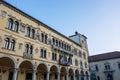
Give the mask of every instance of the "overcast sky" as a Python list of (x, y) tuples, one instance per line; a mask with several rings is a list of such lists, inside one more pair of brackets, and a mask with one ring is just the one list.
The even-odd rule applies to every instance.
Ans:
[(82, 34), (84, 34), (87, 38), (89, 51), (90, 55), (98, 54), (107, 52), (116, 51), (120, 51), (120, 0), (4, 0), (15, 6), (23, 11), (39, 20), (48, 25), (54, 29), (67, 36), (73, 35), (75, 31), (77, 31)]

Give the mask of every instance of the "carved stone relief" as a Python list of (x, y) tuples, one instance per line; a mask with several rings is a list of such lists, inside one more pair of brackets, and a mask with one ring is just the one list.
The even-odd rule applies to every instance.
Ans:
[(1, 15), (0, 15), (2, 19), (6, 18), (7, 12), (5, 11), (1, 11)]
[(20, 31), (24, 33), (25, 31), (25, 26), (26, 25), (22, 24), (20, 26)]
[(36, 40), (39, 40), (40, 42), (40, 30), (38, 28), (36, 35)]
[(19, 49), (22, 49), (23, 44), (21, 43), (19, 43)]
[(35, 53), (38, 53), (39, 49), (37, 47), (35, 50)]

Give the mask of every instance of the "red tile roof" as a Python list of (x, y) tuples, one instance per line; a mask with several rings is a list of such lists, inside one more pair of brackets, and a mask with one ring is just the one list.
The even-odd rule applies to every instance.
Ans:
[(115, 52), (110, 52), (96, 55), (90, 56), (89, 57), (89, 62), (93, 62), (98, 61), (110, 59), (120, 58), (120, 52), (118, 51), (113, 51)]

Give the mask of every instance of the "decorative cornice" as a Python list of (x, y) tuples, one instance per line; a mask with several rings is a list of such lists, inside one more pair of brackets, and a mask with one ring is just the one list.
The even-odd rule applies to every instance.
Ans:
[(24, 16), (27, 18), (28, 18), (33, 21), (37, 23), (39, 25), (41, 25), (46, 28), (53, 31), (54, 32), (68, 40), (72, 42), (78, 46), (81, 47), (80, 45), (75, 42), (64, 35), (54, 29), (40, 21), (33, 17), (24, 12), (10, 4), (3, 0), (0, 0), (0, 4), (2, 4), (11, 9)]

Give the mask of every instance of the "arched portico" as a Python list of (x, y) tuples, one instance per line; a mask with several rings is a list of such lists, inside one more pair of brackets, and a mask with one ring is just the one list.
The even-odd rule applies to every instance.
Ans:
[(68, 72), (69, 74), (68, 80), (74, 80), (74, 74), (73, 69), (70, 68)]
[(26, 61), (21, 62), (21, 64), (19, 66), (18, 79), (19, 80), (21, 80), (22, 77), (22, 80), (32, 80), (33, 78), (33, 66), (32, 62), (26, 60)]
[(81, 71), (81, 80), (84, 80), (84, 73), (85, 72)]
[(66, 80), (67, 71), (65, 67), (62, 67), (60, 71), (60, 80)]
[(75, 80), (79, 80), (79, 71), (77, 70), (75, 70)]
[(54, 64), (52, 67), (51, 65), (50, 72), (50, 80), (59, 80), (59, 73), (58, 69)]
[(86, 79), (87, 80), (89, 80), (89, 75), (87, 71), (85, 73), (86, 77), (85, 75)]
[(42, 63), (38, 65), (37, 70), (37, 78), (36, 76), (37, 79), (35, 80), (47, 80), (47, 76), (48, 70), (47, 66), (44, 64)]
[[(0, 56), (0, 76), (1, 80), (14, 80), (14, 74), (15, 64), (15, 60), (11, 57), (2, 56), (1, 58)], [(6, 75), (8, 76), (5, 76)]]

